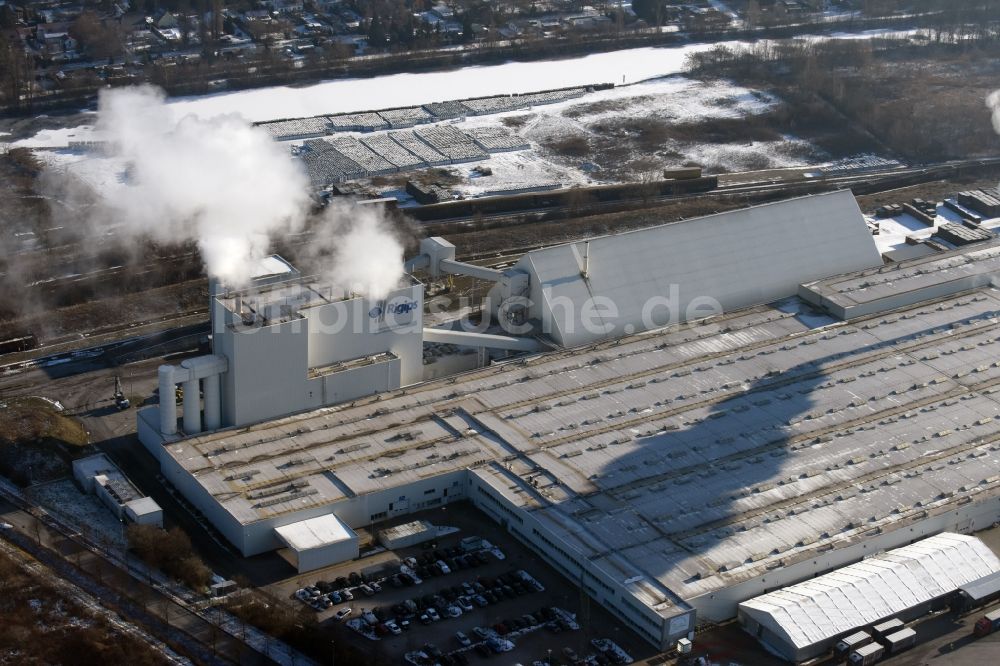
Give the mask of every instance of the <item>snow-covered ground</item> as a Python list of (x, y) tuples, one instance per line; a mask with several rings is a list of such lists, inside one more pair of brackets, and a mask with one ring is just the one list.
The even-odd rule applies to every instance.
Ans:
[(96, 541), (104, 544), (113, 549), (122, 549), (125, 543), (122, 523), (95, 496), (82, 493), (70, 478), (32, 487), (28, 492), (32, 498), (48, 510)]
[[(584, 97), (525, 110), (446, 121), (462, 130), (511, 125), (510, 129), (528, 140), (532, 150), (493, 154), (487, 161), (451, 166), (464, 180), (451, 188), (464, 196), (479, 196), (546, 186), (567, 186), (616, 182), (648, 176), (646, 164), (655, 164), (659, 168), (696, 162), (711, 171), (739, 171), (815, 164), (820, 155), (809, 143), (790, 136), (780, 141), (733, 143), (710, 143), (667, 141), (654, 153), (637, 149), (615, 159), (623, 164), (607, 164), (599, 151), (575, 161), (554, 154), (544, 146), (578, 135), (601, 142), (601, 123), (615, 123), (623, 119), (649, 119), (673, 125), (716, 119), (737, 119), (768, 112), (780, 101), (770, 95), (726, 82), (703, 82), (676, 75), (590, 93)], [(126, 163), (85, 149), (51, 148), (38, 151), (38, 158), (52, 169), (74, 176), (97, 192), (106, 192), (126, 184)], [(95, 137), (78, 128), (40, 133), (33, 144), (50, 146)], [(489, 167), (490, 176), (476, 176), (473, 170), (480, 166)], [(342, 133), (346, 136), (366, 136), (358, 133)], [(302, 141), (290, 141), (289, 148)], [(629, 169), (628, 163), (640, 165)]]
[[(582, 98), (531, 110), (532, 119), (517, 131), (537, 145), (541, 140), (576, 131), (589, 132), (586, 126), (605, 119), (654, 117), (674, 124), (702, 119), (746, 116), (766, 111), (776, 102), (757, 92), (722, 83), (706, 83), (682, 77), (688, 55), (720, 45), (716, 43), (630, 49), (557, 60), (466, 67), (449, 71), (400, 74), (364, 79), (341, 79), (300, 87), (277, 87), (174, 99), (168, 103), (178, 117), (194, 113), (204, 117), (234, 113), (253, 121), (406, 106), (469, 97), (534, 91), (603, 82), (615, 83), (619, 87), (586, 95)], [(733, 143), (672, 145), (654, 158), (665, 165), (669, 156), (678, 164), (690, 161), (718, 171), (797, 166), (815, 161), (809, 145), (789, 136), (787, 141), (759, 142), (743, 145)], [(614, 181), (597, 170), (587, 169), (531, 151), (498, 155), (485, 162), (494, 175), (470, 180), (458, 189), (470, 195), (558, 181), (564, 185)], [(14, 146), (58, 149), (39, 152), (39, 157), (52, 168), (73, 173), (98, 191), (124, 184), (124, 165), (93, 152), (66, 149), (70, 142), (101, 140), (90, 124), (73, 128), (42, 130), (32, 138), (13, 142)], [(865, 39), (882, 36), (907, 37), (912, 31), (871, 30), (857, 33), (839, 33), (830, 37), (804, 36), (800, 39)], [(470, 118), (460, 124), (461, 128), (497, 124), (505, 116), (526, 114), (512, 113)], [(592, 107), (596, 102), (610, 105), (604, 110)], [(743, 42), (729, 41), (720, 44), (735, 46)], [(474, 165), (456, 167), (465, 173)], [(581, 113), (565, 113), (575, 107)]]
[(879, 233), (874, 236), (876, 247), (883, 253), (905, 247), (907, 237), (923, 240), (929, 239), (941, 225), (950, 222), (958, 224), (962, 224), (962, 218), (956, 213), (940, 203), (937, 208), (934, 226), (929, 226), (906, 213), (894, 217), (881, 219), (871, 216), (866, 216), (867, 223), (878, 226)]

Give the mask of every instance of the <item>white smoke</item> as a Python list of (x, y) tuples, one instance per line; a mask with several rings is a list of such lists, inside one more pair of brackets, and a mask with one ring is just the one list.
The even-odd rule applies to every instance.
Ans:
[(992, 111), (992, 121), (995, 131), (1000, 135), (1000, 89), (992, 93), (988, 96), (986, 101), (987, 105)]
[(330, 258), (323, 277), (338, 287), (374, 299), (384, 298), (399, 285), (403, 276), (404, 245), (390, 228), (380, 211), (373, 206), (366, 206), (332, 203), (325, 212), (321, 228), (317, 230), (316, 247)]
[(117, 230), (169, 242), (196, 240), (209, 274), (234, 287), (246, 284), (255, 261), (268, 253), (271, 234), (297, 229), (304, 220), (308, 205), (308, 179), (284, 148), (236, 114), (205, 119), (190, 115), (177, 119), (165, 102), (162, 90), (148, 86), (101, 91), (97, 128), (107, 141), (111, 155), (128, 162), (126, 185), (102, 191), (101, 212), (116, 224)]

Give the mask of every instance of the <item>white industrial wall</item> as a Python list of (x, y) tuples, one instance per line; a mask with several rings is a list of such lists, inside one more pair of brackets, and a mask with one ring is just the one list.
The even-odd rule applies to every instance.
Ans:
[(803, 300), (824, 309), (835, 317), (845, 320), (898, 309), (989, 285), (993, 279), (991, 276), (977, 275), (940, 283), (921, 288), (898, 293), (880, 299), (848, 306), (836, 303), (810, 288), (808, 284), (799, 286), (798, 294)]
[[(308, 336), (308, 368), (316, 368), (386, 352), (392, 352), (401, 359), (401, 384), (406, 385), (422, 380), (422, 332), (423, 286), (418, 284), (392, 291), (383, 301), (358, 298), (303, 309), (301, 313), (309, 319)], [(380, 316), (371, 316), (376, 308), (415, 302), (415, 306), (410, 312)]]
[[(638, 634), (660, 650), (667, 649), (679, 638), (686, 637), (694, 627), (695, 612), (678, 609), (678, 615), (672, 618), (664, 618), (635, 598), (627, 589), (584, 556), (566, 544), (529, 513), (512, 504), (482, 477), (472, 471), (469, 475), (469, 497), (474, 505), (503, 526), (523, 543), (531, 548), (570, 580), (578, 585), (597, 602), (611, 611)], [(673, 620), (674, 632), (669, 631)]]
[[(301, 309), (302, 318), (266, 326), (242, 326), (234, 315), (217, 300), (212, 301), (214, 325), (213, 352), (229, 359), (229, 369), (222, 377), (222, 420), (225, 425), (242, 425), (349, 400), (419, 382), (423, 380), (422, 285), (417, 284), (394, 291), (383, 302), (358, 298)], [(361, 366), (309, 380), (309, 370), (375, 355), (392, 352), (397, 360), (371, 366)], [(373, 317), (373, 312), (401, 304), (414, 305), (406, 312)]]
[(530, 317), (538, 320), (557, 343), (569, 347), (715, 314), (715, 305), (729, 311), (794, 295), (801, 283), (883, 264), (852, 193), (845, 190), (784, 201), (533, 251), (521, 258), (514, 268), (530, 273)]
[(945, 531), (967, 534), (983, 529), (1000, 519), (1000, 497), (993, 497), (978, 503), (970, 503), (961, 507), (914, 521), (904, 521), (904, 526), (878, 534), (865, 532), (861, 540), (848, 546), (838, 547), (805, 560), (779, 568), (741, 583), (730, 585), (715, 592), (690, 599), (700, 618), (718, 622), (735, 617), (739, 603), (777, 589), (788, 586), (861, 560), (866, 556), (885, 550), (890, 550)]
[(338, 371), (308, 381), (308, 404), (303, 408), (312, 408), (332, 405), (370, 395), (400, 388), (401, 362), (399, 358), (392, 358), (378, 362)]
[(303, 573), (358, 558), (359, 552), (359, 544), (357, 536), (316, 548), (312, 548), (299, 551), (291, 548), (288, 551), (294, 561), (299, 573)]
[(154, 512), (146, 512), (138, 515), (131, 507), (125, 507), (126, 514), (133, 523), (144, 525), (153, 525), (162, 528), (163, 522), (162, 515), (163, 517), (162, 509)]
[(124, 509), (115, 498), (111, 496), (106, 487), (101, 484), (95, 482), (93, 488), (94, 493), (120, 521), (124, 515)]
[(229, 328), (214, 338), (215, 352), (229, 358), (229, 370), (222, 375), (223, 401), (223, 423), (227, 425), (240, 425), (256, 422), (302, 410), (307, 406), (307, 322), (304, 318), (287, 322), (235, 331)]
[(247, 524), (243, 528), (239, 546), (245, 556), (267, 552), (284, 546), (273, 530), (278, 527), (326, 514), (333, 513), (351, 528), (369, 528), (383, 520), (438, 506), (466, 497), (465, 471), (462, 470), (414, 482), (402, 488), (393, 488), (366, 494), (325, 505), (302, 510)]

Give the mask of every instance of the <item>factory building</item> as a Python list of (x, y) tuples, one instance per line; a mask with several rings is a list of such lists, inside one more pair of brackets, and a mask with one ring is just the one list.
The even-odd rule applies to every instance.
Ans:
[(877, 555), (828, 574), (740, 603), (738, 618), (745, 630), (756, 637), (773, 652), (793, 663), (800, 663), (825, 654), (841, 638), (854, 631), (865, 629), (892, 618), (906, 622), (947, 606), (950, 596), (963, 585), (1000, 571), (1000, 559), (978, 538), (959, 534), (944, 533)]
[[(725, 312), (794, 295), (802, 283), (847, 272), (880, 266), (882, 261), (851, 191), (845, 190), (809, 197), (799, 198), (528, 252), (513, 268), (529, 275), (531, 304), (528, 318), (539, 321), (545, 333), (561, 346), (569, 347), (716, 314), (718, 305)], [(594, 320), (596, 325), (585, 326), (584, 318)]]
[(105, 454), (97, 454), (72, 461), (73, 477), (84, 491), (97, 497), (120, 521), (162, 527), (162, 510), (152, 498), (143, 496), (131, 482)]
[[(879, 291), (840, 289), (852, 276), (869, 275), (875, 245), (862, 244), (851, 223), (813, 245), (766, 243), (752, 249), (754, 270), (730, 275), (746, 283), (767, 266), (761, 286), (706, 292), (731, 308), (719, 316), (606, 340), (574, 338), (566, 327), (562, 342), (579, 345), (489, 365), (455, 377), (415, 383), (379, 393), (209, 432), (143, 436), (142, 441), (160, 463), (162, 474), (246, 556), (276, 549), (297, 550), (299, 570), (339, 561), (353, 530), (461, 499), (470, 501), (659, 649), (690, 633), (698, 620), (719, 621), (734, 617), (739, 603), (941, 532), (967, 534), (992, 524), (1000, 515), (1000, 436), (998, 432), (1000, 296), (990, 285), (952, 290), (952, 270), (928, 266), (915, 277), (930, 295), (886, 313), (877, 301), (861, 316), (844, 321), (830, 315), (846, 299), (879, 301)], [(495, 282), (499, 303), (535, 292), (537, 275), (560, 273), (520, 268), (496, 271), (454, 261), (454, 248), (440, 239), (427, 239), (408, 268), (470, 275)], [(422, 339), (502, 349), (540, 349), (546, 340), (534, 331), (523, 335), (422, 329)], [(824, 263), (826, 256), (842, 257), (821, 269), (834, 277), (799, 287), (770, 280), (783, 265), (805, 282), (816, 278), (792, 248)], [(659, 260), (592, 284), (602, 294), (637, 297), (616, 282), (648, 274), (669, 275)], [(856, 210), (839, 194), (795, 200), (800, 219), (831, 206), (853, 217)], [(767, 239), (769, 221), (794, 216), (767, 206), (749, 210)], [(271, 379), (255, 375), (275, 397), (303, 376)], [(310, 306), (299, 304), (270, 316), (282, 320), (296, 312), (311, 325)], [(333, 515), (345, 530), (317, 530), (310, 521)], [(687, 223), (702, 224), (709, 253), (718, 218)], [(588, 284), (586, 261), (563, 282)], [(219, 303), (233, 322), (240, 310), (230, 294)], [(693, 272), (707, 262), (679, 256), (677, 266)], [(640, 282), (649, 299), (660, 295), (660, 282)], [(803, 295), (768, 305), (760, 301), (798, 291)], [(268, 321), (266, 298), (249, 308)], [(296, 351), (306, 373), (312, 352)], [(317, 285), (320, 306), (334, 301)], [(936, 257), (963, 261), (963, 250)], [(667, 230), (648, 241), (667, 244)], [(635, 312), (625, 312), (619, 322), (632, 324)], [(681, 272), (674, 281), (696, 286)], [(689, 240), (688, 255), (703, 246)], [(229, 374), (236, 357), (224, 356)]]

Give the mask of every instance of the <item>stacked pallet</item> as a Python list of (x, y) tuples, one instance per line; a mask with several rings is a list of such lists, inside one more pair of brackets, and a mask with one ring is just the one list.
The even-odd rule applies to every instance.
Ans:
[(366, 113), (345, 114), (330, 116), (327, 117), (332, 131), (362, 131), (366, 132), (385, 129), (389, 129), (389, 123), (377, 113), (366, 112)]
[(403, 108), (379, 111), (378, 114), (388, 123), (391, 128), (403, 128), (412, 127), (417, 124), (432, 122), (435, 118), (421, 107), (408, 107)]
[(300, 155), (314, 188), (322, 188), (332, 184), (363, 177), (366, 171), (358, 164), (343, 154), (326, 141), (318, 140), (305, 141), (305, 148)]
[(262, 124), (258, 126), (269, 134), (272, 138), (279, 141), (319, 137), (325, 135), (329, 129), (329, 123), (325, 117), (306, 118), (277, 121)]
[(387, 134), (378, 134), (361, 138), (361, 143), (366, 147), (399, 169), (409, 169), (422, 167), (427, 165), (426, 161), (408, 150), (395, 141)]
[(364, 168), (368, 175), (380, 175), (392, 173), (399, 170), (396, 166), (369, 148), (353, 137), (334, 137), (326, 140), (337, 150)]
[(447, 164), (450, 162), (449, 158), (422, 141), (412, 132), (397, 132), (386, 135), (404, 149), (413, 154), (422, 160), (429, 166), (437, 166)]
[(992, 240), (995, 236), (989, 231), (980, 227), (971, 228), (963, 225), (949, 222), (941, 225), (935, 232), (934, 237), (938, 238), (958, 247), (974, 243)]
[(445, 102), (437, 102), (423, 105), (423, 108), (430, 114), (439, 119), (449, 119), (465, 117), (471, 113), (469, 108), (459, 101), (447, 101)]
[(453, 163), (473, 161), (487, 159), (490, 155), (478, 146), (466, 135), (454, 127), (445, 125), (430, 127), (425, 129), (415, 130), (416, 136), (440, 153), (446, 156)]
[(529, 143), (523, 138), (501, 127), (481, 127), (468, 130), (467, 135), (480, 147), (489, 153), (523, 150), (530, 148)]
[(964, 207), (972, 210), (987, 218), (1000, 217), (1000, 196), (996, 190), (991, 190), (978, 189), (980, 190), (964, 191), (959, 193), (956, 198), (959, 204)]

